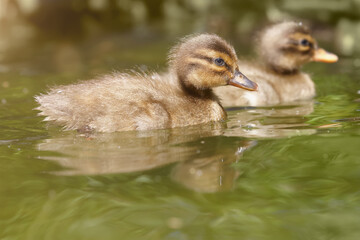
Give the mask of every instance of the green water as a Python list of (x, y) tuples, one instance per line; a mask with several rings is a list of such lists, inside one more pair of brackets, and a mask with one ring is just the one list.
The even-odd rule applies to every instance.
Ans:
[(48, 47), (41, 51), (37, 48), (10, 61), (0, 74), (0, 239), (181, 239), (336, 239), (347, 240), (360, 238), (360, 137), (360, 104), (357, 92), (360, 88), (359, 68), (354, 65), (354, 59), (343, 59), (338, 63), (331, 65), (311, 63), (304, 69), (311, 73), (316, 84), (318, 95), (314, 101), (272, 108), (228, 108), (229, 120), (224, 124), (212, 124), (179, 129), (124, 133), (84, 135), (74, 132), (63, 132), (60, 128), (45, 124), (33, 109), (36, 105), (32, 96), (46, 91), (50, 85), (70, 83), (116, 69), (124, 69), (137, 63), (143, 63), (155, 69), (162, 69), (169, 43), (155, 42), (131, 47), (125, 51), (127, 45), (121, 49), (101, 55), (84, 46), (80, 50), (76, 47), (65, 45)]

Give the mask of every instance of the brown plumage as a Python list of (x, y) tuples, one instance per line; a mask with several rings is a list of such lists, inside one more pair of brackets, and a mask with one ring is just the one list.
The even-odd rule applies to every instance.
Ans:
[(171, 50), (169, 57), (169, 73), (163, 75), (138, 73), (132, 75), (120, 73), (116, 73), (80, 83), (66, 86), (55, 87), (47, 94), (34, 97), (40, 105), (37, 110), (41, 111), (39, 115), (46, 116), (45, 121), (53, 121), (69, 130), (108, 132), (120, 131), (171, 128), (205, 123), (212, 121), (219, 121), (226, 118), (226, 113), (210, 88), (217, 86), (232, 85), (250, 90), (256, 90), (256, 85), (239, 72), (237, 64), (238, 59), (232, 46), (216, 35), (203, 34), (185, 38)]
[(259, 86), (259, 90), (253, 93), (241, 91), (240, 89), (228, 89), (221, 87), (214, 89), (215, 93), (220, 97), (223, 106), (259, 106), (280, 104), (300, 100), (310, 99), (315, 96), (315, 86), (309, 75), (300, 71), (301, 66), (306, 63), (311, 61), (332, 62), (337, 62), (337, 56), (326, 51), (318, 47), (315, 39), (311, 36), (309, 31), (305, 26), (300, 23), (290, 22), (284, 22), (272, 26), (264, 30), (259, 37), (258, 47), (259, 60), (251, 62), (240, 61), (239, 66), (243, 73), (252, 79), (255, 79)]

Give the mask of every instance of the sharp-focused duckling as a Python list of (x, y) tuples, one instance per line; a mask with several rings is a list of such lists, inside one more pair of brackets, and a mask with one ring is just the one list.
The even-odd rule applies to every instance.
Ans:
[(46, 116), (45, 121), (52, 121), (63, 126), (68, 130), (92, 131), (105, 132), (170, 128), (200, 124), (212, 121), (219, 121), (226, 118), (226, 113), (220, 104), (218, 99), (211, 89), (217, 86), (232, 85), (249, 90), (256, 90), (257, 85), (249, 80), (239, 71), (236, 54), (232, 46), (218, 36), (209, 34), (186, 37), (170, 51), (169, 60), (170, 72), (164, 75), (152, 74), (148, 75), (139, 73), (134, 75), (117, 73), (81, 83), (53, 88), (48, 94), (36, 96), (36, 101), (41, 105), (36, 109), (41, 111), (40, 115)]
[(306, 63), (312, 61), (328, 62), (329, 63), (336, 62), (338, 58), (335, 54), (326, 52), (324, 49), (318, 48), (316, 40), (311, 36), (309, 30), (305, 26), (300, 23), (290, 22), (285, 22), (274, 25), (262, 32), (259, 39), (258, 46), (259, 61), (253, 62), (240, 61), (239, 66), (243, 73), (252, 79), (255, 79), (259, 86), (259, 91), (252, 93), (246, 92), (236, 89), (226, 89), (222, 87), (214, 89), (215, 93), (220, 97), (223, 106), (257, 106), (272, 105), (301, 100), (309, 99), (315, 96), (315, 86), (309, 75), (300, 71), (301, 66)]

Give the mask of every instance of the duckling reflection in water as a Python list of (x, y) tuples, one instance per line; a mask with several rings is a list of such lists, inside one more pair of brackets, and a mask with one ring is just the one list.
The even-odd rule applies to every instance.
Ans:
[(229, 141), (229, 137), (222, 137), (222, 132), (213, 128), (212, 124), (202, 124), (204, 125), (184, 128), (144, 131), (131, 131), (114, 134), (93, 133), (93, 139), (78, 137), (79, 133), (73, 132), (62, 133), (55, 131), (52, 137), (44, 140), (37, 145), (37, 149), (44, 152), (39, 158), (57, 163), (63, 168), (50, 172), (52, 174), (66, 176), (110, 174), (131, 173), (137, 172), (145, 174), (150, 170), (173, 164), (169, 173), (171, 179), (189, 189), (199, 192), (214, 192), (231, 190), (236, 179), (241, 175), (241, 171), (235, 169), (231, 165), (241, 159), (244, 152), (256, 145), (255, 141), (241, 139), (237, 137)]
[[(131, 131), (119, 132), (115, 134), (101, 133), (88, 133), (84, 134), (71, 131), (67, 132), (50, 131), (50, 137), (37, 144), (37, 150), (44, 152), (39, 158), (49, 160), (57, 163), (66, 168), (52, 173), (62, 175), (85, 175), (138, 172), (160, 167), (168, 164), (187, 160), (193, 156), (196, 151), (194, 142), (200, 138), (215, 136), (222, 136), (224, 128), (222, 122), (217, 122), (182, 128), (167, 129), (144, 131)], [(190, 141), (192, 144), (185, 144)], [(78, 137), (86, 135), (86, 137)]]
[(244, 141), (239, 141), (237, 147), (238, 149), (234, 155), (234, 148), (228, 149), (219, 154), (211, 154), (211, 156), (200, 157), (180, 162), (173, 167), (170, 175), (172, 180), (184, 186), (189, 189), (196, 191), (196, 192), (211, 193), (223, 191), (228, 191), (233, 189), (235, 181), (243, 173), (231, 166), (242, 158), (244, 152), (256, 145), (258, 142), (251, 140), (242, 140)]
[(220, 97), (223, 106), (260, 106), (281, 104), (301, 100), (312, 99), (315, 95), (315, 86), (309, 75), (300, 71), (301, 66), (308, 62), (313, 61), (325, 62), (330, 63), (335, 62), (339, 59), (335, 54), (329, 53), (318, 47), (316, 40), (311, 36), (307, 27), (300, 23), (290, 22), (284, 22), (265, 29), (260, 36), (258, 46), (259, 62), (252, 62), (240, 61), (239, 65), (245, 75), (249, 76), (251, 79), (255, 79), (259, 86), (259, 90), (255, 94), (235, 89), (227, 89), (220, 86), (213, 91)]
[(153, 74), (149, 75), (142, 74), (132, 75), (118, 73), (101, 77), (101, 78), (72, 85), (57, 87), (51, 90), (48, 94), (37, 96), (36, 101), (41, 105), (36, 109), (41, 111), (39, 115), (46, 116), (45, 121), (51, 121), (64, 126), (68, 130), (107, 132), (172, 128), (201, 124), (214, 121), (220, 121), (226, 119), (226, 113), (211, 88), (219, 86), (231, 85), (248, 90), (257, 90), (257, 85), (249, 80), (240, 72), (237, 64), (238, 60), (233, 47), (216, 35), (202, 34), (185, 38), (170, 51), (170, 70), (168, 74), (162, 75)]

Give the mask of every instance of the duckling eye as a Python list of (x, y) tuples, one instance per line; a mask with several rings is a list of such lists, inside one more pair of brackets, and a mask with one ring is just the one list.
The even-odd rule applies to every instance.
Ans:
[(217, 66), (224, 66), (225, 65), (225, 61), (221, 58), (216, 58), (214, 61)]
[(304, 46), (310, 46), (310, 42), (306, 39), (302, 39), (300, 42), (301, 45)]

